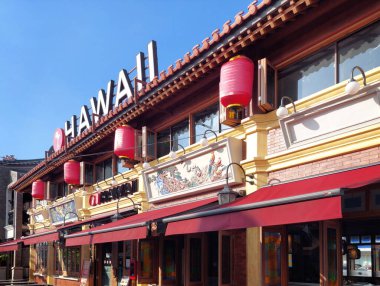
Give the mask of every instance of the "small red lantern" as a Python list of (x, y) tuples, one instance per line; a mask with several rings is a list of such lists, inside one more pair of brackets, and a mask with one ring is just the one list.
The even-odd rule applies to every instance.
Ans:
[(35, 199), (42, 200), (46, 199), (44, 198), (45, 190), (45, 182), (41, 180), (36, 180), (38, 181), (33, 182), (32, 187), (32, 197)]
[(67, 184), (78, 185), (80, 184), (80, 162), (78, 162), (74, 160), (68, 160), (64, 165), (64, 180)]
[(114, 152), (118, 157), (123, 158), (134, 159), (135, 149), (135, 131), (132, 127), (125, 125), (122, 126), (117, 128), (115, 132), (114, 147)]
[(237, 56), (230, 59), (230, 61), (224, 64), (221, 69), (220, 80), (220, 100), (221, 104), (225, 107), (240, 106), (238, 107), (247, 106), (252, 98), (253, 83), (254, 75), (254, 65), (252, 61), (248, 58), (244, 56)]

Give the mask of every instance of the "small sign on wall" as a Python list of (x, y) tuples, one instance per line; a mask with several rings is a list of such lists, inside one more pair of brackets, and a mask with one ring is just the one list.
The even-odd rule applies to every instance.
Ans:
[(130, 279), (129, 276), (125, 276), (121, 279), (120, 286), (128, 286), (129, 284)]

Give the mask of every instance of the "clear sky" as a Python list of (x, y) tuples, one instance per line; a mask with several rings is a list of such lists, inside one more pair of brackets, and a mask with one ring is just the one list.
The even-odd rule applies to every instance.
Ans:
[(14, 155), (18, 159), (44, 158), (44, 151), (49, 149), (53, 141), (53, 134), (56, 128), (64, 128), (64, 122), (74, 115), (80, 116), (80, 107), (85, 104), (90, 106), (90, 97), (96, 97), (99, 89), (106, 89), (108, 81), (112, 79), (117, 82), (118, 74), (121, 69), (131, 70), (136, 64), (135, 60), (136, 54), (140, 51), (147, 53), (147, 43), (152, 40), (157, 40), (159, 71), (164, 70), (187, 52), (191, 52), (193, 46), (199, 44), (217, 28), (222, 28), (223, 23), (229, 19), (233, 20), (237, 12), (246, 10), (251, 0), (195, 0), (191, 1), (173, 0), (59, 0), (1, 0), (0, 8), (0, 158), (6, 155)]

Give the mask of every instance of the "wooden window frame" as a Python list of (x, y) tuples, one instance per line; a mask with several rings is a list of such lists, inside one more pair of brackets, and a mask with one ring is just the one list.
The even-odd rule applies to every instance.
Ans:
[[(192, 286), (200, 286), (204, 285), (205, 281), (206, 269), (206, 256), (205, 254), (207, 250), (206, 247), (205, 238), (204, 234), (191, 234), (185, 236), (185, 271), (184, 269), (185, 275), (185, 285)], [(201, 281), (197, 282), (191, 282), (190, 279), (190, 269), (191, 265), (190, 256), (190, 240), (193, 238), (200, 239), (201, 241)]]

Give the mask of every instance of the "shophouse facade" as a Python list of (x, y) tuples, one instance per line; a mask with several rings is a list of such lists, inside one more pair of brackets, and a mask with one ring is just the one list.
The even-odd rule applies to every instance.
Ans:
[[(23, 235), (29, 234), (29, 230), (27, 226), (28, 222), (28, 217), (26, 212), (31, 206), (32, 196), (27, 193), (18, 193), (9, 188), (10, 185), (18, 180), (23, 175), (32, 168), (42, 161), (40, 159), (24, 160), (20, 160), (11, 155), (5, 155), (0, 161), (0, 189), (1, 193), (0, 200), (0, 208), (2, 211), (0, 217), (0, 222), (1, 230), (0, 232), (1, 242), (6, 244), (7, 242), (14, 243), (14, 240)], [(29, 261), (29, 249), (21, 246), (21, 243), (17, 251), (12, 250), (1, 252), (0, 275), (0, 279), (5, 279), (13, 277), (19, 280), (28, 275)]]
[[(149, 77), (145, 72), (145, 55), (139, 52), (135, 78), (122, 69), (117, 82), (109, 81), (106, 90), (100, 90), (98, 97), (90, 100), (92, 115), (87, 106), (82, 106), (79, 117), (74, 116), (54, 136), (54, 153), (11, 186), (18, 192), (33, 192), (35, 205), (29, 210), (31, 235), (19, 238), (22, 245), (30, 245), (30, 280), (56, 285), (227, 285), (337, 285), (360, 282), (379, 284), (380, 267), (379, 198), (380, 164), (379, 31), (380, 3), (376, 1), (347, 1), (287, 0), (254, 2), (217, 30), (166, 70), (158, 73), (155, 42), (148, 45)], [(359, 85), (347, 83), (352, 74)]]

